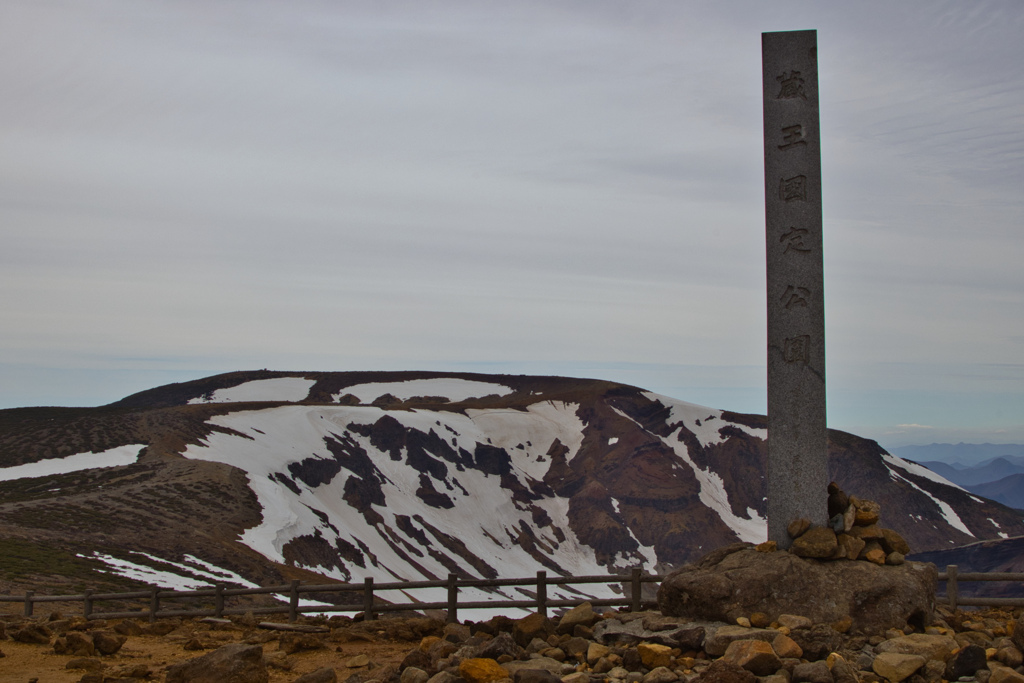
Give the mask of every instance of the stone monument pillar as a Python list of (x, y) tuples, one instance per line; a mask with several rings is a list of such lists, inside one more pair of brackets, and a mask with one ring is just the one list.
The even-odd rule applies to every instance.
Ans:
[(787, 533), (788, 522), (803, 517), (816, 524), (827, 525), (826, 492), (828, 481), (826, 420), (821, 181), (816, 30), (762, 33), (767, 270), (768, 466), (768, 539), (787, 549), (792, 542)]

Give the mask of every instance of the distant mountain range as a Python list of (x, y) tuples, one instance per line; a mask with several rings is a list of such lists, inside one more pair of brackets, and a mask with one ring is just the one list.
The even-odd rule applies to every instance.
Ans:
[[(15, 544), (20, 564), (10, 570), (0, 546), (0, 583), (76, 570), (80, 583), (105, 571), (140, 583), (174, 582), (181, 587), (216, 578), (244, 585), (289, 580), (434, 579), (453, 573), (474, 578), (528, 576), (539, 570), (565, 575), (622, 572), (637, 566), (651, 572), (666, 571), (734, 541), (766, 540), (766, 418), (703, 407), (613, 382), (555, 377), (404, 372), (254, 372), (233, 373), (149, 390), (99, 408), (25, 408), (0, 411), (0, 544)], [(1024, 535), (1022, 513), (969, 492), (924, 467), (890, 455), (873, 441), (830, 429), (828, 472), (847, 492), (882, 503), (882, 525), (897, 530), (918, 551), (945, 549), (977, 541)]]
[(1002, 503), (1013, 508), (1024, 509), (1024, 456), (1003, 456), (984, 461), (972, 467), (967, 467), (957, 463), (952, 465), (939, 461), (925, 461), (919, 463), (952, 482), (976, 494)]
[(977, 466), (1000, 457), (1017, 458), (1024, 458), (1024, 444), (968, 444), (964, 443), (954, 444), (944, 444), (934, 443), (929, 445), (913, 445), (891, 448), (889, 452), (904, 459), (917, 462), (938, 461), (960, 468)]

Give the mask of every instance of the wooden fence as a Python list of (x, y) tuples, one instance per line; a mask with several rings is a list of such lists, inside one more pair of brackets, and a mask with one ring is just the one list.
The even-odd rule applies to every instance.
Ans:
[[(431, 581), (376, 583), (370, 576), (361, 583), (305, 584), (295, 580), (288, 584), (255, 588), (235, 588), (220, 584), (207, 589), (184, 591), (154, 589), (147, 591), (112, 593), (97, 593), (90, 591), (77, 595), (37, 595), (30, 590), (23, 596), (0, 596), (0, 602), (22, 602), (24, 616), (32, 616), (36, 603), (81, 602), (83, 617), (97, 619), (128, 618), (148, 618), (150, 622), (166, 617), (220, 617), (233, 614), (288, 614), (289, 621), (294, 622), (300, 613), (362, 612), (365, 619), (372, 620), (380, 613), (401, 611), (442, 609), (447, 611), (447, 621), (457, 623), (459, 609), (498, 608), (527, 608), (547, 615), (548, 608), (573, 607), (586, 600), (595, 606), (622, 606), (637, 611), (652, 603), (643, 603), (642, 594), (643, 583), (657, 583), (664, 577), (644, 574), (636, 568), (627, 576), (618, 576), (548, 577), (545, 571), (538, 571), (535, 577), (516, 579), (462, 579), (451, 573), (445, 581)], [(601, 599), (548, 599), (549, 586), (565, 586), (586, 584), (624, 585), (624, 597)], [(522, 600), (459, 601), (459, 588), (497, 588), (526, 586), (535, 589), (535, 598)], [(447, 588), (447, 599), (443, 602), (410, 602), (402, 604), (386, 603), (378, 599), (376, 592), (392, 590), (406, 591), (430, 588)], [(306, 594), (346, 593), (361, 592), (361, 603), (355, 604), (300, 606), (300, 596)], [(226, 600), (232, 596), (273, 595), (287, 596), (288, 604), (270, 607), (226, 607)], [(97, 602), (147, 600), (148, 608), (131, 611), (104, 612), (95, 610)], [(213, 603), (213, 609), (161, 609), (161, 602), (173, 599), (211, 599)]]
[[(444, 581), (397, 582), (377, 583), (370, 577), (359, 583), (304, 584), (298, 581), (280, 585), (255, 588), (235, 588), (220, 584), (207, 589), (184, 591), (153, 589), (146, 591), (115, 593), (96, 593), (90, 590), (78, 595), (37, 595), (31, 591), (22, 596), (0, 596), (0, 602), (22, 603), (24, 616), (32, 616), (37, 603), (83, 603), (83, 616), (96, 619), (131, 618), (155, 619), (173, 617), (221, 617), (234, 614), (288, 614), (289, 621), (294, 622), (301, 613), (362, 612), (366, 620), (374, 620), (380, 613), (415, 610), (446, 610), (448, 622), (458, 622), (459, 609), (502, 608), (525, 608), (547, 615), (549, 608), (572, 607), (585, 600), (596, 606), (628, 607), (632, 612), (653, 605), (642, 598), (643, 584), (660, 582), (664, 576), (643, 574), (638, 568), (626, 576), (548, 577), (545, 571), (538, 571), (535, 577), (516, 579), (461, 579), (453, 573)], [(980, 581), (1003, 581), (1024, 582), (1024, 573), (959, 573), (957, 565), (948, 565), (945, 571), (938, 574), (938, 581), (946, 581), (947, 593), (936, 597), (955, 609), (962, 606), (1024, 606), (1024, 598), (959, 597), (960, 583)], [(548, 599), (549, 586), (566, 586), (587, 584), (622, 585), (624, 597), (601, 599)], [(528, 586), (535, 590), (535, 598), (520, 600), (459, 601), (459, 588), (498, 588)], [(410, 602), (402, 604), (384, 602), (374, 593), (392, 590), (406, 591), (429, 588), (447, 588), (447, 599), (442, 602)], [(356, 604), (300, 606), (300, 597), (304, 594), (354, 593), (361, 593), (361, 602)], [(288, 604), (269, 607), (226, 607), (227, 598), (254, 595), (287, 595)], [(213, 607), (206, 609), (161, 609), (162, 602), (168, 600), (212, 598)], [(96, 603), (107, 601), (125, 602), (134, 600), (148, 600), (148, 607), (131, 611), (96, 611)]]
[(938, 573), (938, 582), (946, 581), (946, 596), (936, 596), (940, 600), (945, 599), (952, 609), (956, 609), (961, 606), (1024, 606), (1024, 598), (960, 597), (960, 584), (967, 582), (987, 582), (991, 581), (1024, 582), (1024, 573), (990, 572), (986, 573), (978, 572), (970, 572), (960, 573), (957, 565), (947, 565), (946, 571)]

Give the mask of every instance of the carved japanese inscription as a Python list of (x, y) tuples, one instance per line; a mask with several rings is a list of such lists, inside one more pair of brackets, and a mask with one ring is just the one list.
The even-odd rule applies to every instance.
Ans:
[(767, 274), (768, 457), (768, 538), (787, 548), (791, 542), (786, 529), (791, 520), (804, 516), (817, 524), (826, 524), (827, 450), (825, 399), (825, 378), (820, 141), (816, 31), (762, 33)]

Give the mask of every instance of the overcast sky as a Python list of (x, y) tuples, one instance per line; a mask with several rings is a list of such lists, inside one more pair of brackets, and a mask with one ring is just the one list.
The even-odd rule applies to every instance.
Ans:
[(0, 11), (0, 407), (104, 404), (149, 387), (240, 369), (319, 370), (420, 369), (565, 375), (613, 379), (704, 405), (746, 412), (765, 412), (765, 270), (760, 32), (818, 29), (821, 100), (829, 424), (893, 446), (940, 441), (1024, 442), (1024, 3), (1012, 2), (556, 2), (152, 0), (3, 0)]

